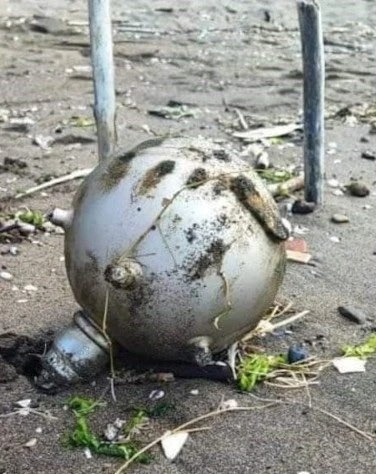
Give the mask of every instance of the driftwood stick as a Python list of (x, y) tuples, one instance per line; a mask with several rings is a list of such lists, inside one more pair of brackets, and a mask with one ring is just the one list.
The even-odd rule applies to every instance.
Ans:
[(324, 92), (325, 74), (324, 51), (320, 7), (316, 0), (298, 0), (297, 4), (301, 37), (303, 61), (304, 85), (304, 153), (305, 179), (305, 199), (316, 204), (323, 204), (324, 179)]
[(68, 182), (74, 180), (83, 178), (90, 174), (92, 170), (91, 168), (87, 169), (83, 169), (72, 172), (68, 174), (51, 180), (43, 183), (39, 185), (32, 187), (13, 196), (14, 199), (20, 199), (25, 197), (31, 195), (48, 188)]
[(88, 0), (89, 12), (90, 39), (91, 49), (91, 57), (93, 73), (95, 100), (94, 112), (97, 126), (99, 159), (105, 159), (113, 155), (116, 140), (115, 117), (115, 94), (114, 77), (113, 54), (112, 35), (110, 5), (110, 0)]
[(279, 196), (288, 195), (295, 191), (301, 190), (304, 186), (304, 176), (303, 175), (294, 177), (284, 182), (280, 183), (272, 183), (267, 186), (269, 191), (274, 197)]

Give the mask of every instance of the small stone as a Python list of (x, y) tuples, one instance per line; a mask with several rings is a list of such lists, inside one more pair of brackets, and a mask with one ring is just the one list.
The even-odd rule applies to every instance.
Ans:
[(331, 221), (334, 223), (340, 224), (343, 223), (347, 223), (349, 222), (349, 218), (346, 215), (342, 214), (335, 214), (331, 217)]
[(332, 191), (332, 195), (337, 196), (343, 196), (344, 194), (344, 192), (340, 189), (334, 189), (336, 190)]
[(115, 440), (118, 435), (119, 431), (119, 429), (118, 428), (113, 425), (115, 424), (109, 423), (111, 424), (107, 424), (107, 426), (104, 432), (104, 437), (105, 437), (107, 441), (111, 442)]
[(363, 143), (368, 143), (370, 141), (369, 138), (368, 138), (364, 136), (363, 136), (360, 138), (360, 142)]
[(24, 285), (24, 290), (28, 292), (34, 292), (38, 290), (39, 289), (35, 286), (30, 284), (25, 286)]
[(304, 347), (294, 345), (296, 346), (291, 346), (288, 351), (287, 359), (289, 364), (297, 363), (306, 359), (310, 356), (309, 355), (308, 351)]
[(368, 160), (375, 161), (376, 159), (376, 154), (372, 152), (368, 151), (364, 151), (363, 153), (362, 151), (361, 157)]
[(292, 213), (297, 214), (305, 214), (312, 213), (314, 210), (316, 205), (312, 202), (308, 202), (303, 200), (296, 200), (293, 204), (291, 210)]
[(197, 396), (199, 394), (199, 390), (197, 389), (192, 389), (190, 392), (191, 395)]
[(37, 438), (32, 438), (24, 444), (25, 447), (30, 448), (34, 447), (37, 443)]
[(84, 450), (84, 454), (87, 460), (88, 459), (92, 459), (92, 455), (91, 450), (87, 447), (85, 447)]
[(41, 434), (43, 431), (42, 427), (37, 427), (35, 430), (35, 431), (37, 434)]
[(262, 152), (258, 157), (256, 161), (256, 168), (259, 169), (266, 169), (270, 167), (270, 163), (268, 153), (266, 152)]
[(27, 237), (32, 234), (36, 232), (36, 227), (33, 225), (28, 223), (20, 222), (19, 225), (19, 233), (23, 236)]
[(13, 277), (10, 273), (5, 271), (1, 271), (0, 274), (0, 278), (6, 281), (10, 281), (14, 278)]
[(339, 313), (344, 317), (349, 320), (355, 323), (362, 325), (366, 323), (367, 319), (367, 315), (364, 313), (362, 309), (358, 308), (359, 307), (348, 305), (350, 306), (339, 306), (338, 309)]
[(164, 397), (165, 396), (165, 392), (162, 390), (153, 390), (149, 395), (149, 399), (155, 401), (160, 399)]
[(369, 195), (370, 191), (368, 187), (363, 183), (359, 181), (355, 181), (346, 186), (348, 190), (352, 196), (361, 197), (365, 197)]
[(31, 399), (24, 399), (15, 402), (15, 405), (22, 408), (26, 408), (30, 407), (31, 401)]
[(328, 180), (327, 181), (327, 185), (332, 188), (339, 188), (340, 186), (340, 184), (338, 180), (336, 179), (330, 179)]
[(329, 239), (331, 241), (334, 243), (340, 243), (340, 238), (336, 236), (330, 236)]

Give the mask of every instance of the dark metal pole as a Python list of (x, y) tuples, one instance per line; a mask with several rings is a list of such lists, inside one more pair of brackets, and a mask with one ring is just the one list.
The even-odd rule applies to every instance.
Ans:
[(320, 7), (316, 0), (298, 0), (297, 4), (301, 37), (303, 61), (304, 87), (304, 157), (305, 179), (305, 201), (314, 202), (319, 205), (323, 204), (324, 184), (324, 156), (325, 152), (324, 133), (324, 95), (325, 73), (324, 51)]

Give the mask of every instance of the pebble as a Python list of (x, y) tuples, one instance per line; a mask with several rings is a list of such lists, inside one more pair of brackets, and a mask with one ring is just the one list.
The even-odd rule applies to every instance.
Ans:
[(349, 218), (346, 215), (342, 214), (335, 214), (331, 217), (331, 221), (334, 223), (340, 224), (343, 223), (347, 223), (349, 222)]
[(34, 447), (37, 443), (37, 438), (32, 438), (24, 444), (25, 447), (30, 448)]
[(338, 180), (336, 179), (330, 179), (328, 180), (327, 181), (327, 185), (332, 188), (339, 188), (340, 186), (340, 184)]
[(149, 395), (149, 399), (155, 401), (160, 399), (164, 397), (165, 396), (165, 392), (162, 390), (153, 390)]
[(364, 151), (363, 153), (362, 151), (361, 157), (368, 160), (375, 161), (376, 159), (376, 154), (372, 152), (368, 151)]
[(34, 292), (38, 290), (39, 289), (35, 286), (30, 284), (25, 286), (24, 285), (24, 290), (28, 292)]
[(330, 236), (329, 239), (330, 240), (334, 243), (340, 243), (340, 238), (336, 236)]
[(290, 347), (287, 355), (288, 363), (291, 364), (308, 359), (309, 355), (308, 351), (304, 347), (295, 345)]
[(0, 278), (6, 281), (11, 281), (13, 278), (12, 274), (9, 274), (11, 273), (5, 271), (1, 271), (0, 274)]
[(22, 236), (27, 237), (36, 232), (36, 227), (33, 225), (28, 223), (20, 222), (19, 225), (19, 232)]
[(89, 448), (87, 447), (85, 447), (84, 450), (84, 454), (87, 460), (88, 459), (92, 459), (92, 454)]
[(199, 394), (199, 390), (197, 389), (192, 389), (190, 392), (191, 395), (197, 396)]
[(360, 138), (360, 142), (363, 143), (368, 143), (370, 141), (369, 138), (368, 138), (364, 136)]
[(361, 197), (365, 197), (369, 195), (370, 191), (368, 187), (363, 183), (359, 181), (355, 181), (346, 186), (348, 190), (352, 196)]
[(340, 189), (334, 189), (336, 190), (332, 191), (332, 195), (337, 196), (343, 196), (344, 194), (344, 192)]
[(355, 306), (348, 305), (350, 306), (340, 306), (338, 307), (338, 311), (342, 316), (351, 321), (360, 325), (366, 324), (367, 316), (363, 311), (363, 310)]
[(296, 200), (293, 204), (291, 210), (292, 213), (297, 214), (306, 214), (311, 213), (314, 211), (315, 207), (315, 203), (302, 200)]
[(270, 167), (270, 163), (268, 153), (266, 152), (262, 152), (258, 157), (256, 161), (256, 168), (259, 169), (266, 169)]

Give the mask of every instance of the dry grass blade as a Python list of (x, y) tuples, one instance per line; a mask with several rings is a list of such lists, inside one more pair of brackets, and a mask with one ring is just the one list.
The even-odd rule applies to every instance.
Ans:
[(92, 168), (84, 169), (75, 171), (66, 175), (59, 177), (43, 183), (37, 186), (32, 187), (26, 190), (15, 195), (13, 199), (20, 199), (22, 198), (51, 187), (65, 183), (74, 180), (83, 178), (87, 176), (92, 172)]
[[(218, 409), (199, 416), (184, 423), (180, 425), (172, 430), (167, 432), (155, 439), (147, 445), (141, 449), (118, 469), (114, 474), (120, 474), (124, 472), (139, 456), (149, 450), (160, 442), (165, 436), (173, 434), (184, 430), (188, 432), (187, 428), (201, 421), (221, 415), (225, 413), (232, 412), (248, 411), (259, 410), (267, 408), (275, 405), (275, 402), (269, 402), (261, 406), (247, 407), (238, 406), (240, 407), (233, 407), (225, 409)], [(194, 429), (199, 431), (203, 428), (194, 428)], [(189, 429), (190, 433), (194, 430)]]
[(253, 394), (248, 394), (253, 398), (258, 401), (264, 403), (273, 403), (277, 405), (289, 405), (294, 406), (305, 407), (312, 410), (323, 414), (336, 421), (340, 424), (348, 428), (366, 439), (370, 441), (375, 441), (376, 435), (373, 434), (360, 429), (345, 420), (330, 412), (314, 405), (313, 406), (311, 400), (311, 406), (302, 403), (291, 401), (276, 399), (260, 397)]
[(248, 333), (242, 338), (241, 342), (246, 342), (253, 338), (253, 337), (261, 335), (272, 332), (281, 327), (288, 325), (305, 316), (309, 314), (309, 310), (305, 310), (295, 314), (281, 321), (274, 323), (270, 321), (277, 318), (291, 310), (292, 305), (290, 302), (284, 309), (279, 312), (278, 311), (279, 306), (276, 306), (271, 313), (261, 320), (257, 327), (252, 330)]
[(109, 296), (109, 290), (107, 289), (105, 297), (105, 305), (103, 317), (102, 324), (101, 332), (105, 338), (109, 348), (110, 362), (110, 379), (111, 395), (115, 403), (117, 401), (114, 384), (115, 377), (114, 358), (112, 341), (107, 332), (107, 320), (108, 316)]

